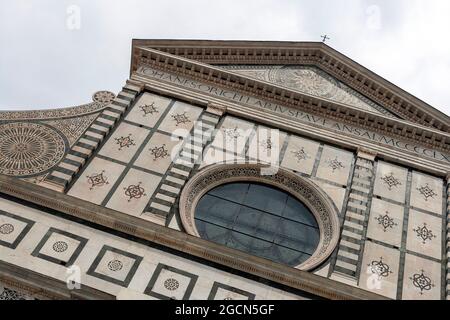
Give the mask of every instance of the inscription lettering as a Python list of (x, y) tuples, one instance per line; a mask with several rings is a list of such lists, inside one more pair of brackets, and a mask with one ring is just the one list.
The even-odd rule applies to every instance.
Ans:
[(218, 88), (192, 80), (160, 71), (147, 67), (140, 67), (136, 72), (148, 77), (176, 84), (230, 100), (259, 108), (268, 110), (300, 120), (300, 121), (314, 124), (358, 137), (365, 138), (371, 141), (382, 144), (405, 150), (430, 158), (450, 163), (450, 155), (444, 154), (438, 151), (411, 144), (394, 138), (376, 133), (365, 129), (344, 124), (331, 120), (327, 119), (285, 106), (275, 104), (249, 96), (246, 96), (239, 93)]

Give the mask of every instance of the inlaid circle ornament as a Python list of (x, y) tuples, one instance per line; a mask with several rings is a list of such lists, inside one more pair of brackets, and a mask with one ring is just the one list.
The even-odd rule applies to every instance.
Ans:
[(14, 233), (14, 226), (12, 224), (6, 223), (1, 225), (0, 226), (0, 234), (7, 235), (12, 233), (13, 231)]
[(58, 163), (64, 155), (66, 146), (63, 138), (58, 132), (50, 127), (38, 123), (22, 122), (10, 123), (0, 125), (0, 174), (15, 176), (30, 176), (39, 174), (48, 170)]
[(60, 253), (65, 252), (68, 248), (68, 244), (64, 241), (58, 241), (53, 244), (53, 250), (56, 252)]
[(339, 237), (339, 221), (337, 209), (330, 198), (316, 185), (308, 179), (301, 177), (286, 169), (279, 168), (274, 175), (262, 175), (266, 166), (261, 164), (248, 163), (217, 164), (206, 167), (191, 178), (188, 183), (184, 187), (180, 197), (180, 214), (182, 223), (187, 233), (199, 237), (201, 237), (196, 227), (194, 216), (198, 202), (207, 192), (220, 185), (235, 182), (253, 182), (271, 185), (291, 194), (306, 206), (314, 216), (319, 227), (320, 237), (317, 247), (311, 257), (299, 265), (294, 267), (301, 270), (310, 270), (318, 266), (328, 258), (336, 247)]
[(94, 93), (92, 98), (94, 102), (97, 102), (101, 104), (107, 104), (111, 103), (114, 99), (115, 98), (115, 94), (109, 91), (99, 91)]
[(119, 260), (111, 260), (108, 264), (108, 269), (115, 272), (120, 271), (123, 267), (123, 263)]
[(169, 278), (164, 281), (164, 286), (167, 290), (172, 291), (174, 291), (178, 289), (179, 287), (179, 283), (176, 279), (172, 278)]

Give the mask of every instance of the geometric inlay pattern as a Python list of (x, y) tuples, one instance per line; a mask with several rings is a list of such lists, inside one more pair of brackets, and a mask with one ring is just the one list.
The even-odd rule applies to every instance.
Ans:
[(159, 263), (156, 268), (148, 285), (144, 292), (146, 294), (162, 300), (166, 300), (170, 299), (175, 300), (187, 300), (191, 294), (197, 280), (198, 276), (183, 270)]
[(159, 113), (159, 110), (154, 106), (154, 102), (153, 102), (149, 105), (147, 105), (147, 104), (139, 106), (139, 107), (144, 114), (143, 113), (143, 117), (146, 117), (148, 114), (153, 115), (155, 113)]
[(232, 141), (237, 139), (237, 138), (241, 137), (240, 131), (237, 126), (234, 128), (230, 128), (224, 129), (225, 137), (228, 141)]
[(129, 197), (128, 202), (129, 202), (133, 199), (138, 199), (142, 197), (142, 196), (146, 196), (145, 189), (142, 187), (141, 186), (142, 183), (140, 182), (136, 185), (131, 185), (123, 189), (126, 191), (124, 192), (127, 197)]
[(393, 187), (397, 187), (398, 185), (402, 185), (400, 181), (396, 178), (394, 177), (393, 173), (388, 174), (390, 175), (386, 175), (380, 179), (388, 186), (389, 190), (392, 190)]
[(383, 227), (383, 231), (386, 232), (388, 228), (392, 229), (393, 227), (399, 225), (393, 221), (395, 220), (389, 216), (389, 212), (387, 210), (385, 215), (380, 215), (374, 219), (377, 220), (380, 226), (381, 225)]
[(191, 121), (186, 114), (186, 112), (185, 112), (181, 114), (177, 114), (171, 115), (171, 116), (176, 123), (176, 126), (187, 123), (191, 122)]
[(165, 157), (169, 156), (169, 152), (166, 148), (166, 145), (164, 144), (159, 147), (155, 146), (154, 148), (150, 149), (149, 149), (151, 153), (154, 158), (153, 160), (155, 161), (160, 158), (167, 158)]
[(179, 283), (176, 279), (172, 278), (169, 278), (164, 281), (164, 287), (168, 290), (173, 291), (178, 289), (180, 284)]
[(19, 244), (27, 234), (32, 227), (35, 223), (35, 222), (13, 214), (0, 210), (0, 245), (12, 249), (16, 249)]
[(51, 227), (32, 252), (32, 256), (63, 266), (72, 266), (84, 248), (88, 241), (86, 238), (61, 230)]
[(339, 170), (346, 167), (339, 161), (337, 157), (334, 159), (329, 159), (326, 161), (328, 164), (331, 169), (332, 167), (333, 173), (335, 170)]
[(59, 162), (65, 154), (66, 145), (64, 140), (58, 132), (48, 126), (29, 122), (19, 122), (0, 125), (0, 174), (15, 176), (26, 176), (35, 175), (47, 171)]
[(125, 287), (129, 287), (128, 286), (136, 272), (143, 259), (143, 257), (134, 254), (120, 249), (104, 245), (100, 251), (92, 264), (88, 269), (87, 274), (106, 281)]
[(424, 269), (423, 271), (422, 269), (420, 274), (414, 274), (410, 279), (413, 283), (414, 286), (420, 290), (420, 294), (423, 295), (424, 291), (429, 291), (435, 286), (432, 282), (430, 278), (424, 274)]
[(255, 294), (224, 284), (215, 281), (207, 299), (209, 300), (255, 300)]
[(114, 99), (115, 98), (115, 94), (111, 92), (107, 91), (99, 91), (94, 93), (92, 98), (93, 100), (94, 101), (101, 104), (107, 104), (111, 103)]
[(6, 223), (1, 225), (0, 226), (0, 234), (2, 234), (7, 235), (12, 233), (13, 231), (14, 233), (14, 226), (12, 224)]
[(88, 183), (92, 186), (88, 189), (91, 190), (95, 188), (93, 187), (100, 187), (109, 184), (108, 179), (104, 174), (105, 171), (104, 170), (99, 173), (95, 174), (95, 173), (89, 176), (87, 176), (88, 180)]
[(110, 260), (112, 261), (108, 262), (108, 266), (109, 270), (116, 272), (116, 271), (120, 271), (123, 267), (123, 263), (119, 260), (115, 259), (116, 260)]
[(383, 262), (383, 258), (381, 257), (379, 261), (375, 260), (373, 261), (368, 265), (372, 274), (376, 274), (378, 276), (378, 280), (380, 280), (387, 277), (392, 273), (393, 273), (390, 269), (389, 265)]
[(297, 160), (299, 162), (301, 162), (303, 160), (309, 159), (310, 157), (305, 151), (303, 146), (302, 148), (296, 151), (291, 151), (291, 152)]
[(121, 151), (124, 147), (129, 148), (130, 146), (134, 146), (135, 144), (134, 140), (131, 138), (132, 134), (127, 135), (129, 136), (122, 136), (119, 138), (115, 138), (116, 142), (119, 146), (119, 149), (117, 150)]
[(426, 244), (426, 241), (429, 240), (431, 241), (434, 238), (436, 238), (436, 234), (435, 236), (432, 231), (428, 228), (426, 223), (424, 223), (422, 227), (418, 226), (416, 229), (412, 229), (417, 233), (417, 237), (421, 238), (423, 242), (423, 244)]
[(416, 189), (424, 196), (425, 201), (428, 201), (428, 198), (433, 198), (438, 195), (434, 192), (434, 190), (430, 188), (429, 184), (428, 183), (424, 186), (422, 186), (419, 188)]

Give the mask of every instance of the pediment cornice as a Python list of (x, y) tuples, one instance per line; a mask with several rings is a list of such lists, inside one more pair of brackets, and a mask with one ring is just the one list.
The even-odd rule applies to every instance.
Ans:
[(398, 87), (330, 47), (320, 42), (284, 42), (262, 41), (213, 41), (191, 40), (133, 40), (133, 56), (131, 68), (131, 72), (136, 70), (138, 58), (136, 48), (150, 48), (188, 59), (212, 65), (239, 64), (256, 65), (287, 65), (291, 64), (312, 65), (317, 67), (330, 74), (355, 90), (363, 94), (392, 113), (405, 120), (446, 132), (450, 132), (450, 118), (441, 112)]
[(450, 134), (436, 129), (408, 121), (385, 116), (381, 114), (356, 108), (333, 101), (316, 97), (263, 81), (247, 77), (215, 66), (146, 47), (133, 47), (133, 72), (140, 66), (149, 66), (155, 69), (169, 72), (176, 75), (184, 76), (223, 88), (227, 88), (245, 94), (250, 94), (271, 102), (292, 107), (310, 113), (345, 123), (362, 127), (390, 136), (394, 136), (416, 142), (431, 148), (446, 152), (450, 152)]

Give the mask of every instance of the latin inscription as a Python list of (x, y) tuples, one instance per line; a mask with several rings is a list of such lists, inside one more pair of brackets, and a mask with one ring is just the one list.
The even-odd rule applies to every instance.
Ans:
[(351, 126), (327, 119), (288, 107), (279, 105), (231, 91), (219, 88), (206, 84), (182, 77), (145, 67), (140, 67), (137, 72), (146, 76), (186, 87), (226, 99), (278, 113), (293, 118), (297, 119), (303, 122), (315, 124), (319, 126), (324, 127), (355, 136), (367, 139), (374, 142), (379, 143), (415, 153), (430, 158), (450, 163), (450, 155), (442, 154), (441, 152), (416, 145), (358, 127)]

